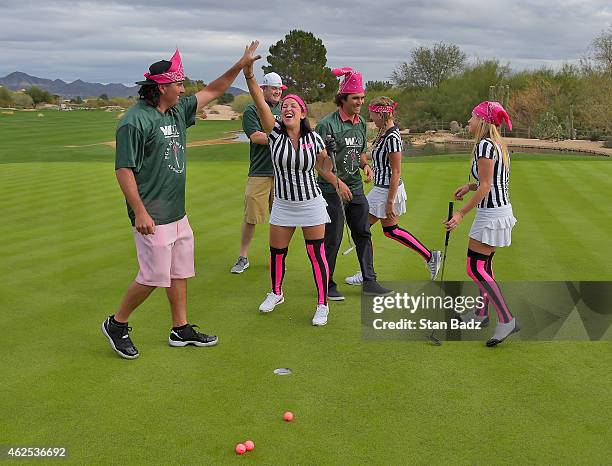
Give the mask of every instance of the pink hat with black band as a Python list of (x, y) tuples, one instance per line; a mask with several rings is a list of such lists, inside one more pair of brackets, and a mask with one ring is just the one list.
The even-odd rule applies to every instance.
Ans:
[(162, 60), (152, 64), (149, 68), (149, 72), (144, 73), (145, 81), (136, 82), (136, 84), (143, 85), (168, 84), (176, 82), (180, 82), (185, 80), (185, 76), (180, 54), (177, 48), (170, 61)]

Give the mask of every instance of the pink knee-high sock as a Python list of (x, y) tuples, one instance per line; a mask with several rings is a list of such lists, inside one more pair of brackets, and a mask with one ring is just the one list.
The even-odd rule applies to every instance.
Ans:
[(411, 234), (397, 225), (391, 225), (393, 226), (383, 227), (384, 235), (412, 249), (418, 253), (428, 262), (431, 258), (432, 255), (430, 250)]
[[(488, 313), (489, 298), (487, 293), (481, 290), (480, 295), (483, 299), (483, 306), (476, 308), (475, 312), (478, 317), (485, 317)], [(485, 269), (488, 274), (494, 279), (494, 275), (492, 267), (492, 262), (495, 252), (492, 252), (488, 258), (485, 264)]]
[(272, 292), (278, 295), (282, 294), (282, 284), (285, 272), (285, 259), (288, 252), (288, 248), (279, 249), (270, 246), (270, 274), (272, 286)]
[(488, 299), (494, 306), (497, 312), (499, 322), (507, 323), (514, 318), (508, 308), (502, 293), (497, 283), (491, 275), (486, 269), (486, 263), (489, 256), (484, 255), (468, 249), (466, 268), (468, 275), (475, 281), (482, 293), (486, 293)]
[(324, 243), (324, 239), (318, 239), (316, 240), (305, 240), (307, 252), (309, 258), (312, 266), (313, 274), (318, 295), (318, 304), (322, 304), (327, 305), (328, 299), (329, 268), (326, 257)]

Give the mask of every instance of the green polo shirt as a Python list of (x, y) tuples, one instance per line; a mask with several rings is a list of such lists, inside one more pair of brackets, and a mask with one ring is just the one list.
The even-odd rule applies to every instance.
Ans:
[[(158, 225), (171, 223), (185, 217), (186, 143), (186, 129), (195, 124), (197, 105), (196, 95), (181, 98), (176, 106), (169, 109), (163, 114), (141, 100), (128, 110), (118, 124), (116, 132), (116, 156), (115, 169), (124, 168), (133, 168), (139, 194), (148, 213)], [(135, 220), (135, 213), (127, 201), (128, 217), (134, 226)]]
[[(248, 176), (263, 177), (273, 177), (273, 168), (270, 150), (268, 145), (255, 144), (250, 141), (250, 164)], [(257, 113), (256, 105), (252, 103), (245, 108), (243, 115), (243, 130), (248, 138), (255, 132), (264, 132)], [(280, 115), (280, 105), (273, 106), (268, 103), (273, 114), (277, 117)]]
[[(357, 125), (350, 121), (342, 121), (338, 110), (321, 119), (314, 130), (325, 140), (328, 134), (333, 134), (336, 141), (336, 154), (335, 159), (338, 178), (344, 182), (354, 194), (363, 193), (363, 184), (360, 172), (360, 155), (366, 151), (367, 142), (366, 139), (366, 127), (365, 120), (360, 116)], [(323, 192), (332, 193), (335, 191), (335, 187), (319, 176), (318, 181)]]

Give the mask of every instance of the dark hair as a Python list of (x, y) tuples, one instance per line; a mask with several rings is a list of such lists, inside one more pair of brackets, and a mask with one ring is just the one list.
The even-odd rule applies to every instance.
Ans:
[(335, 95), (335, 103), (337, 107), (340, 107), (344, 101), (345, 102), (346, 102), (348, 97), (351, 94), (345, 93), (340, 93)]
[(138, 92), (139, 96), (139, 100), (143, 100), (149, 105), (156, 108), (159, 104), (161, 95), (158, 85), (157, 84), (147, 85), (149, 84), (141, 86)]
[[(305, 119), (301, 119), (300, 124), (300, 137), (304, 137), (312, 131), (310, 124), (307, 117), (303, 118)], [(288, 135), (287, 130), (285, 124), (284, 124), (281, 119), (280, 127), (283, 134)]]

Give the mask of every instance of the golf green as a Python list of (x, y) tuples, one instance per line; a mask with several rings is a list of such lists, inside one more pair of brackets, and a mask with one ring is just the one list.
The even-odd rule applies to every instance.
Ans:
[[(4, 219), (0, 227), (2, 339), (2, 398), (1, 445), (66, 447), (70, 464), (226, 464), (240, 461), (267, 464), (602, 464), (610, 462), (610, 422), (612, 343), (577, 341), (527, 342), (515, 337), (491, 350), (481, 342), (449, 342), (438, 348), (422, 342), (370, 342), (360, 338), (360, 289), (343, 285), (347, 301), (330, 304), (329, 325), (316, 329), (309, 323), (316, 305), (316, 292), (301, 233), (297, 232), (288, 250), (285, 303), (266, 316), (256, 311), (269, 288), (267, 226), (259, 226), (248, 256), (252, 266), (240, 276), (228, 273), (237, 256), (248, 160), (247, 144), (198, 146), (188, 149), (187, 211), (196, 237), (196, 277), (189, 281), (189, 317), (203, 331), (219, 335), (220, 345), (210, 348), (170, 348), (167, 341), (171, 321), (164, 291), (159, 289), (131, 317), (132, 337), (142, 356), (134, 361), (119, 359), (100, 330), (101, 321), (113, 312), (137, 270), (134, 243), (122, 196), (114, 177), (114, 148), (100, 143), (113, 140), (117, 114), (101, 112), (56, 112), (0, 114), (0, 210)], [(495, 254), (496, 278), (502, 281), (535, 280), (612, 280), (609, 194), (612, 187), (612, 164), (607, 158), (524, 154), (513, 157), (510, 189), (517, 223), (512, 246)], [(442, 249), (444, 240), (442, 225), (452, 191), (467, 180), (470, 160), (467, 154), (408, 158), (402, 166), (408, 197), (408, 211), (399, 222), (431, 248)], [(425, 280), (429, 275), (419, 256), (383, 236), (379, 226), (373, 228), (376, 271), (381, 281)], [(466, 242), (473, 212), (451, 237), (445, 275), (447, 280), (464, 280)], [(205, 121), (190, 131), (189, 140), (217, 139), (241, 123)], [(336, 276), (339, 281), (359, 270), (354, 255), (339, 257)], [(255, 450), (239, 457), (233, 452), (236, 442), (253, 439)], [(277, 367), (290, 367), (294, 374), (282, 377), (272, 374)], [(296, 413), (292, 423), (282, 421), (286, 409)]]

